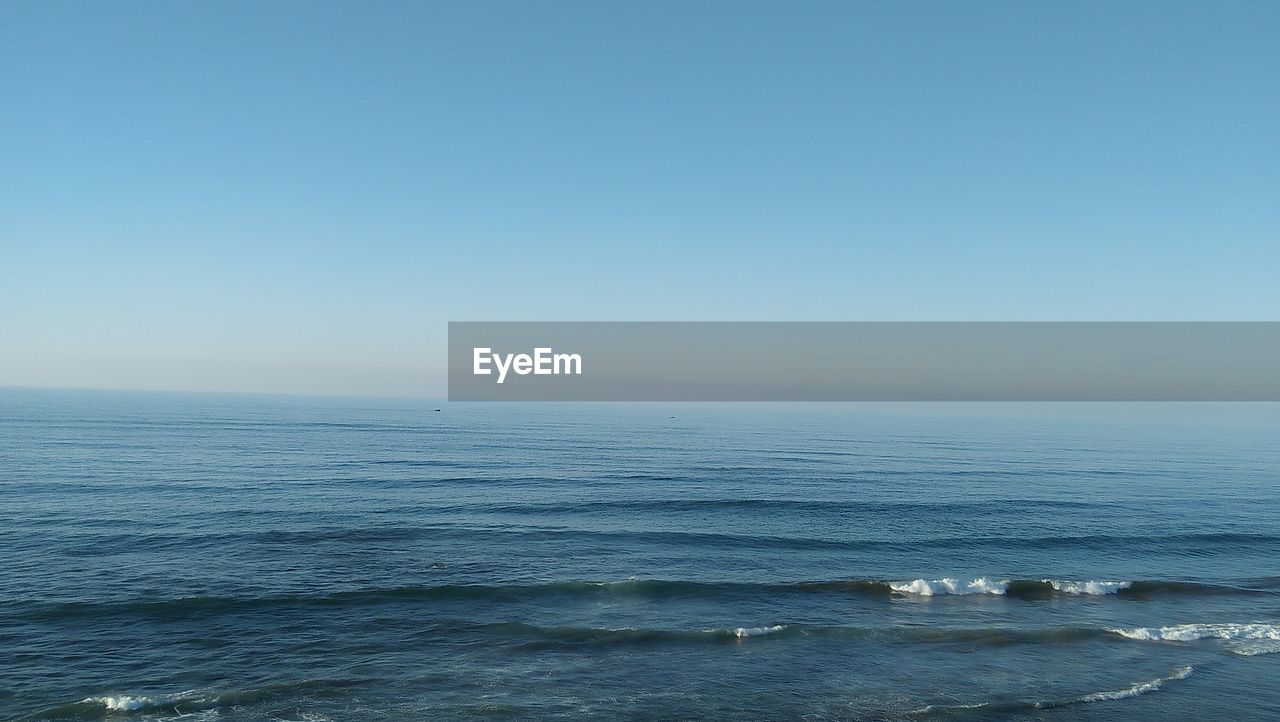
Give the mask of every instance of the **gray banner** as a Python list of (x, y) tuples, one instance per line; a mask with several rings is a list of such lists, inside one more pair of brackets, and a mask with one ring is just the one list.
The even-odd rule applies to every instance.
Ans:
[(1256, 401), (1280, 401), (1280, 322), (466, 322), (449, 323), (449, 400), (454, 401)]

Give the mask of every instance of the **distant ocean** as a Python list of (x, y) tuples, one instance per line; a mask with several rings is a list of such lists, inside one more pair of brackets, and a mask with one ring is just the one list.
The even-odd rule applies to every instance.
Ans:
[(721, 720), (1076, 719), (1280, 719), (1280, 410), (1264, 405), (1051, 406), (475, 405), (370, 400), (0, 389), (0, 719), (259, 720), (549, 719)]

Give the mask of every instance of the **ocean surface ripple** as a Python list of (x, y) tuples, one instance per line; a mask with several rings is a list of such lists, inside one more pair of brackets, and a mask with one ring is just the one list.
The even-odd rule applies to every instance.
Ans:
[(1280, 414), (1273, 409), (1166, 405), (1121, 409), (1010, 405), (935, 408), (778, 405), (455, 405), (373, 400), (0, 389), (0, 720), (382, 720), (493, 717), (515, 719), (979, 719), (1280, 718), (1280, 453)]

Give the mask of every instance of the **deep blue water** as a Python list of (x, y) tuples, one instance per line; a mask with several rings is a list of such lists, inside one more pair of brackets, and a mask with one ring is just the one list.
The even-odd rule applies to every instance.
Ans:
[(0, 719), (396, 720), (401, 719), (1127, 719), (1140, 715), (1177, 719), (1280, 718), (1280, 409), (1263, 405), (1032, 406), (502, 405), (106, 392), (0, 390)]

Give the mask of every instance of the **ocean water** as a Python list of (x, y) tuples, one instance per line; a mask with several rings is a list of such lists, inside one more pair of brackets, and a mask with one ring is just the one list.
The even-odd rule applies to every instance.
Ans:
[(379, 720), (426, 719), (772, 719), (1280, 719), (1280, 411), (1269, 405), (1030, 406), (500, 405), (146, 393), (0, 390), (0, 719)]

